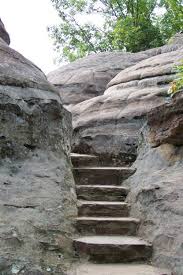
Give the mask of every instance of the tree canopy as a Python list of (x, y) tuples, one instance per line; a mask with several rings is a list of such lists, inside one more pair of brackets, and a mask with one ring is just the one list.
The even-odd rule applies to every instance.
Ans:
[(60, 25), (51, 26), (47, 29), (54, 41), (55, 48), (58, 52), (61, 60), (72, 61), (76, 59), (87, 55), (92, 52), (94, 53), (107, 51), (120, 50), (135, 52), (162, 45), (174, 34), (182, 29), (183, 25), (183, 0), (51, 0), (59, 15), (61, 20)]

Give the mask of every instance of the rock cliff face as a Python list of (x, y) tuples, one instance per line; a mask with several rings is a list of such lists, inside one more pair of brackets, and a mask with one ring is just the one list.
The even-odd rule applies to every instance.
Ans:
[(70, 64), (64, 66), (48, 74), (48, 80), (55, 85), (59, 89), (61, 97), (64, 103), (68, 108), (72, 110), (72, 106), (83, 101), (103, 94), (109, 81), (115, 76), (122, 70), (139, 62), (147, 58), (151, 55), (155, 54), (155, 51), (145, 51), (147, 52), (135, 53), (137, 54), (130, 53), (116, 52), (102, 53), (89, 55), (88, 57), (80, 59)]
[(98, 154), (105, 159), (115, 157), (119, 159), (123, 162), (130, 162), (135, 160), (138, 143), (139, 130), (140, 130), (148, 113), (153, 107), (160, 106), (166, 102), (167, 98), (167, 91), (170, 83), (175, 77), (175, 70), (174, 66), (179, 63), (183, 56), (183, 49), (180, 37), (178, 41), (174, 44), (156, 49), (150, 50), (145, 53), (151, 56), (133, 66), (129, 67), (122, 71), (108, 84), (108, 88), (101, 97), (99, 96), (76, 105), (72, 108), (74, 133), (73, 136), (73, 151), (77, 152)]
[(131, 185), (131, 192), (128, 200), (132, 206), (131, 214), (138, 217), (142, 220), (139, 231), (140, 235), (152, 242), (154, 249), (153, 262), (161, 266), (165, 266), (171, 268), (176, 275), (183, 275), (183, 229), (182, 225), (183, 217), (183, 188), (182, 184), (183, 180), (183, 140), (182, 136), (183, 128), (183, 117), (182, 113), (183, 99), (183, 94), (181, 93), (169, 102), (159, 107), (154, 108), (148, 116), (147, 121), (147, 125), (144, 129), (137, 159), (133, 166), (138, 170), (126, 183)]
[(0, 138), (0, 215), (1, 219), (0, 232), (0, 274), (5, 275), (20, 274), (29, 275), (64, 274), (73, 256), (71, 239), (74, 232), (73, 221), (76, 214), (74, 186), (68, 155), (70, 150), (71, 124), (71, 114), (63, 108), (58, 94), (54, 87), (47, 81), (45, 75), (33, 64), (8, 46), (1, 38), (8, 42), (7, 37), (0, 31)]

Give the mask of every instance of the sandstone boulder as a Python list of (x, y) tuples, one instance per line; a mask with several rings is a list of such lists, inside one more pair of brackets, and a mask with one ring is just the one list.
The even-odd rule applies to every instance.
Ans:
[(62, 67), (48, 74), (48, 80), (52, 83), (59, 89), (60, 93), (62, 99), (64, 104), (69, 108), (76, 104), (89, 99), (103, 94), (109, 81), (115, 76), (122, 70), (137, 63), (142, 60), (147, 58), (150, 54), (156, 54), (152, 51), (148, 51), (140, 53), (132, 54), (134, 53), (115, 52), (111, 52), (95, 54), (92, 54), (87, 57), (78, 60)]
[(72, 239), (74, 232), (73, 221), (76, 215), (74, 185), (68, 154), (70, 150), (71, 126), (71, 114), (62, 107), (60, 97), (55, 89), (48, 81), (39, 68), (11, 48), (0, 38), (0, 163), (0, 215), (1, 219), (0, 234), (0, 274), (10, 275), (15, 274), (33, 274), (38, 275), (55, 274), (67, 274), (66, 270), (73, 256)]
[(72, 108), (74, 133), (73, 134), (73, 151), (83, 153), (99, 154), (104, 159), (116, 157), (124, 162), (130, 162), (135, 160), (136, 156), (136, 149), (138, 145), (138, 140), (139, 132), (144, 122), (146, 116), (154, 107), (163, 105), (167, 100), (167, 91), (171, 82), (176, 76), (175, 65), (179, 63), (183, 56), (183, 44), (172, 44), (174, 45), (164, 46), (160, 48), (146, 51), (151, 57), (139, 62), (135, 65), (127, 68), (119, 73), (108, 85), (108, 89), (104, 93), (104, 95), (79, 103)]

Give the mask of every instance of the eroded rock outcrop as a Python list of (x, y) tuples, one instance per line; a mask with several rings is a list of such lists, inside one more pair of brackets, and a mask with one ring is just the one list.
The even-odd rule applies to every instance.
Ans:
[(175, 70), (174, 66), (179, 63), (183, 56), (182, 40), (179, 37), (179, 42), (171, 45), (147, 51), (151, 57), (144, 60), (122, 71), (108, 84), (108, 88), (102, 96), (99, 96), (76, 105), (72, 108), (74, 133), (73, 138), (73, 151), (83, 153), (88, 153), (99, 154), (102, 158), (109, 159), (115, 157), (123, 162), (130, 162), (135, 160), (138, 143), (139, 132), (144, 122), (145, 117), (154, 107), (163, 105), (167, 99), (167, 91), (171, 82), (175, 77)]
[(0, 232), (0, 274), (4, 275), (21, 274), (28, 275), (64, 274), (73, 256), (72, 243), (72, 236), (74, 232), (73, 221), (76, 214), (74, 184), (68, 156), (70, 149), (71, 125), (71, 114), (62, 107), (60, 97), (55, 89), (48, 81), (40, 69), (11, 48), (0, 38), (0, 129), (0, 215), (1, 219)]
[(136, 172), (126, 183), (131, 185), (131, 191), (128, 200), (132, 206), (131, 213), (133, 216), (138, 217), (142, 220), (139, 231), (140, 235), (152, 242), (154, 248), (153, 261), (156, 265), (165, 266), (172, 269), (174, 274), (179, 275), (183, 275), (183, 229), (182, 225), (183, 217), (183, 150), (182, 127), (183, 113), (182, 115), (183, 97), (182, 92), (174, 97), (171, 102), (163, 105), (152, 110), (147, 119), (147, 125), (143, 131), (141, 143), (137, 160), (134, 164), (134, 168), (137, 168)]
[(137, 53), (111, 52), (95, 54), (92, 54), (87, 57), (78, 60), (62, 67), (48, 74), (48, 80), (52, 83), (59, 89), (60, 93), (62, 99), (64, 104), (72, 111), (72, 106), (83, 101), (103, 94), (109, 81), (117, 75), (120, 71), (141, 61), (147, 58), (152, 55), (156, 54), (156, 50), (151, 50), (145, 52)]

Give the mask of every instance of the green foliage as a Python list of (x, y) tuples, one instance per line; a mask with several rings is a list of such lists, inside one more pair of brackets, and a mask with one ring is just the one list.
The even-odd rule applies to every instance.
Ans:
[[(182, 0), (97, 0), (51, 0), (61, 19), (60, 25), (56, 26), (52, 26), (48, 28), (50, 34), (54, 41), (55, 49), (57, 50), (61, 60), (72, 61), (76, 59), (87, 55), (92, 52), (93, 53), (116, 50), (123, 50), (133, 52), (144, 50), (161, 45), (174, 33), (180, 30), (182, 20), (181, 7)], [(161, 17), (157, 16), (156, 11), (159, 6), (166, 11)], [(96, 21), (102, 21), (100, 24)], [(85, 19), (89, 17), (89, 21)]]
[(177, 73), (177, 77), (171, 84), (171, 86), (168, 92), (168, 94), (172, 96), (178, 92), (183, 90), (183, 60), (182, 63), (178, 66), (176, 68)]
[(160, 27), (163, 39), (166, 41), (170, 38), (176, 33), (180, 31), (182, 31), (183, 25), (183, 0), (161, 0), (160, 4), (161, 8), (162, 6), (166, 11), (162, 17), (160, 19)]
[(137, 25), (134, 25), (133, 20), (134, 19), (129, 17), (127, 18), (118, 20), (115, 27), (114, 26), (113, 37), (113, 45), (114, 45), (116, 49), (124, 49), (127, 51), (132, 52), (136, 52), (145, 50), (150, 48), (155, 47), (162, 45), (162, 41), (160, 33), (158, 28), (151, 23), (150, 20), (140, 20)]

